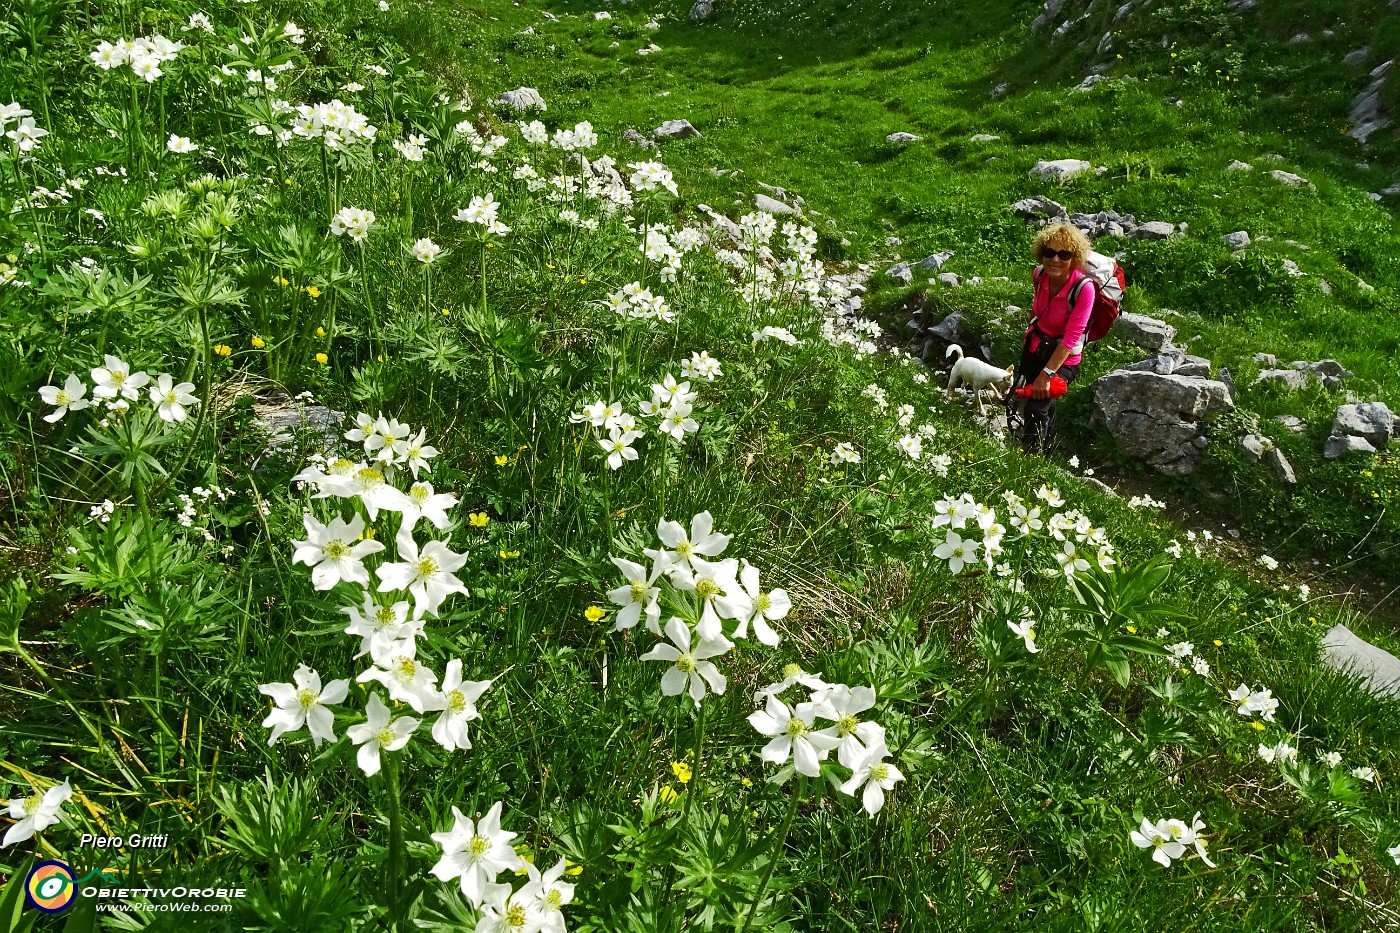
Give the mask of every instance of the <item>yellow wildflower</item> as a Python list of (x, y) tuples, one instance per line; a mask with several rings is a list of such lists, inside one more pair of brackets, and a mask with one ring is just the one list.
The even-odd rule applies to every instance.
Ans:
[(317, 337), (322, 338), (326, 337), (326, 332), (324, 327), (318, 327), (315, 332)]
[(284, 277), (279, 275), (280, 276), (274, 276), (272, 280), (274, 284), (276, 284), (282, 287), (286, 287), (291, 284), (289, 280)]
[(565, 861), (566, 866), (565, 871), (565, 875), (578, 876), (583, 872), (583, 867), (579, 864), (567, 859)]
[(265, 348), (266, 343), (262, 337), (255, 335), (250, 338), (251, 346), (257, 349)]
[(606, 612), (601, 608), (595, 605), (591, 605), (585, 609), (584, 614), (586, 619), (591, 622), (597, 622), (605, 616)]
[(672, 804), (677, 800), (679, 795), (675, 789), (669, 785), (664, 785), (659, 788), (658, 794), (660, 801), (664, 804)]
[(671, 770), (678, 781), (683, 784), (687, 784), (690, 780), (692, 776), (692, 772), (688, 763), (682, 762), (671, 762)]
[(1266, 727), (1265, 727), (1264, 723), (1258, 721), (1254, 721), (1250, 724), (1253, 729), (1257, 731), (1264, 731)]
[(212, 349), (215, 354), (222, 357), (226, 357), (230, 355), (233, 349), (227, 345), (221, 344), (216, 344)]
[(314, 298), (319, 298), (322, 293), (320, 289), (315, 286), (306, 286), (304, 290), (309, 297)]
[(1222, 640), (1217, 639), (1213, 640), (1213, 644), (1218, 647), (1222, 646), (1223, 644)]
[(509, 462), (509, 455), (498, 455), (494, 457), (497, 467), (505, 467)]
[(500, 549), (499, 554), (502, 559), (514, 559), (520, 556), (521, 552), (518, 550), (509, 551), (505, 549)]
[(324, 353), (318, 352), (315, 356), (316, 363), (324, 365), (328, 362), (328, 356)]
[(482, 527), (486, 526), (490, 519), (486, 513), (482, 512), (473, 512), (469, 514), (469, 520), (472, 527)]

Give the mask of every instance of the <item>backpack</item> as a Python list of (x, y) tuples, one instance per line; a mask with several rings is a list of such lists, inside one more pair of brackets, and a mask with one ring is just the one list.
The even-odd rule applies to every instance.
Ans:
[[(1071, 288), (1067, 298), (1070, 307), (1076, 304), (1083, 287), (1092, 280), (1096, 287), (1094, 303), (1083, 339), (1085, 343), (1096, 341), (1104, 337), (1121, 314), (1121, 306), (1126, 284), (1124, 269), (1111, 257), (1091, 250), (1082, 269), (1084, 275)], [(1036, 266), (1035, 279), (1037, 285), (1043, 273), (1042, 267)]]

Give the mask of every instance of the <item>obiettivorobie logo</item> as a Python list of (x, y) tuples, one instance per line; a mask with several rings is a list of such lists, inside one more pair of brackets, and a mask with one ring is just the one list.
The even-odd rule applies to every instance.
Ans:
[(25, 889), (28, 902), (39, 911), (52, 914), (61, 912), (72, 906), (79, 886), (97, 879), (112, 885), (118, 880), (97, 869), (90, 871), (80, 879), (75, 879), (70, 866), (61, 861), (51, 860), (39, 863), (33, 867), (26, 878)]

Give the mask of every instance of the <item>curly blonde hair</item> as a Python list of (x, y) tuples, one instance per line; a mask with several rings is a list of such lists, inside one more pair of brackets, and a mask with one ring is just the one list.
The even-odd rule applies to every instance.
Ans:
[(1071, 261), (1072, 268), (1082, 268), (1087, 260), (1092, 248), (1087, 236), (1076, 227), (1066, 224), (1051, 224), (1041, 229), (1034, 238), (1031, 248), (1033, 259), (1039, 264), (1042, 249), (1047, 247), (1057, 250), (1072, 250), (1075, 256)]

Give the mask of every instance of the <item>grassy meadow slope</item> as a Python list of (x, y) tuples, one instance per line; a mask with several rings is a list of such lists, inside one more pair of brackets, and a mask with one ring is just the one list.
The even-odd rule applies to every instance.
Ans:
[[(1213, 486), (1244, 514), (1250, 546), (1182, 527), (1149, 496), (1109, 498), (1076, 474), (1114, 471), (1141, 492), (1190, 500), (1195, 487), (1155, 485), (1084, 430), (1080, 467), (1023, 455), (988, 438), (876, 321), (845, 314), (858, 263), (954, 249), (950, 270), (1009, 282), (940, 290), (880, 281), (865, 295), (867, 314), (903, 329), (906, 301), (986, 321), (1023, 303), (1028, 229), (1008, 212), (1036, 158), (1084, 156), (1110, 171), (1053, 191), (1075, 211), (1105, 207), (1191, 224), (1186, 237), (1124, 244), (1138, 310), (1174, 309), (1194, 351), (1337, 357), (1365, 397), (1400, 399), (1387, 363), (1398, 235), (1387, 206), (1357, 193), (1387, 181), (1385, 140), (1359, 170), (1333, 109), (1353, 90), (1291, 90), (1345, 42), (1284, 48), (1291, 21), (1260, 32), (1211, 1), (1125, 19), (1120, 72), (1141, 79), (1074, 93), (1088, 53), (1058, 53), (1027, 33), (1032, 5), (813, 1), (721, 4), (713, 22), (693, 27), (678, 4), (391, 0), (97, 4), (29, 0), (0, 34), (0, 778), (13, 805), (0, 849), (0, 920), (22, 928), (20, 878), (42, 858), (139, 887), (240, 885), (226, 912), (95, 914), (91, 899), (34, 929), (408, 931), (1359, 930), (1400, 928), (1400, 710), (1323, 665), (1316, 644), (1338, 622), (1393, 645), (1385, 614), (1366, 615), (1333, 574), (1368, 527), (1383, 571), (1397, 527), (1373, 517), (1399, 493), (1393, 458), (1327, 465), (1306, 455), (1336, 398), (1248, 389), (1248, 365), (1237, 368), (1244, 403), (1307, 416), (1311, 433), (1289, 451), (1307, 480), (1296, 496), (1278, 494), (1226, 454), (1210, 464)], [(157, 77), (101, 63), (101, 43), (159, 35), (180, 40)], [(749, 213), (756, 181), (802, 196), (810, 215), (788, 227)], [(328, 435), (314, 428), (269, 447), (267, 409), (328, 413), (346, 420)], [(621, 137), (685, 116), (701, 136), (647, 154)], [(498, 92), (537, 87), (540, 131), (490, 104)], [(93, 851), (82, 836), (163, 835), (162, 849)], [(1282, 189), (1260, 175), (1276, 152), (1317, 189)], [(1217, 234), (1245, 227), (1274, 241), (1231, 258)], [(705, 230), (704, 202), (743, 224), (739, 242)], [(1238, 62), (1239, 89), (1213, 76), (1216, 62)], [(1098, 351), (1092, 368), (1129, 358), (1120, 345)], [(925, 140), (905, 149), (883, 136), (908, 129)], [(1257, 162), (1251, 176), (1226, 175), (1232, 158)]]

